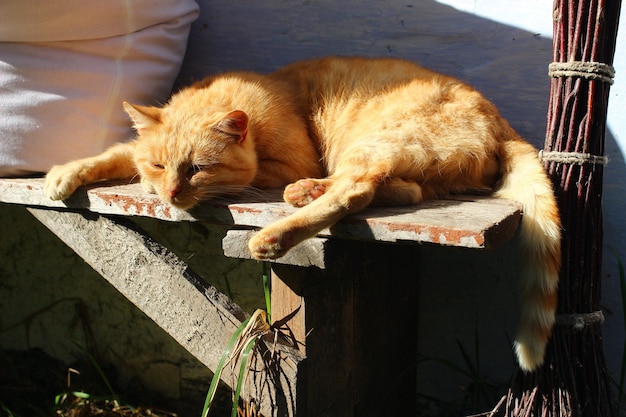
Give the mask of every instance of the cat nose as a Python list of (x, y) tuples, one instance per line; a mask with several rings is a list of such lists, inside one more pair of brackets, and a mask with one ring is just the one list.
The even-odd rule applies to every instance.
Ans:
[(181, 189), (180, 184), (169, 190), (169, 194), (170, 198), (174, 198), (175, 197), (180, 193)]

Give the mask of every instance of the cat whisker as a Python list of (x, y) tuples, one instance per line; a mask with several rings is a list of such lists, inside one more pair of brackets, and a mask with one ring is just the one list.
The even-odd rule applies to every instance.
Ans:
[(240, 188), (231, 186), (219, 185), (207, 185), (200, 189), (198, 191), (194, 197), (201, 201), (218, 198), (228, 195), (235, 195), (240, 193)]
[(257, 198), (261, 200), (263, 199), (267, 199), (268, 195), (268, 194), (267, 190), (257, 188), (250, 186), (246, 186), (248, 187), (244, 187), (241, 191), (241, 195), (248, 197), (252, 197)]
[(195, 160), (194, 160), (192, 156), (193, 150), (190, 150), (188, 154), (187, 158), (190, 162), (190, 166), (189, 168), (194, 174), (200, 171), (201, 171), (201, 167), (199, 163)]
[(131, 177), (128, 182), (128, 184), (132, 184), (133, 183), (139, 178), (139, 174), (137, 173)]
[(269, 195), (265, 190), (243, 185), (221, 185), (214, 185), (206, 186), (199, 190), (193, 198), (199, 201), (214, 200), (227, 200), (235, 196), (239, 198), (249, 199), (252, 201), (264, 201), (277, 200)]

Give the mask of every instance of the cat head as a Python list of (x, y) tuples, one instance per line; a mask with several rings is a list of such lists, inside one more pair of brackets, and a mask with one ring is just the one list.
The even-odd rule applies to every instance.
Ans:
[(143, 185), (148, 191), (156, 193), (164, 201), (178, 208), (187, 209), (202, 201), (217, 195), (240, 191), (251, 183), (256, 173), (257, 163), (253, 142), (249, 139), (248, 116), (242, 111), (238, 110), (208, 114), (192, 105), (181, 108), (167, 106), (160, 108), (132, 105), (125, 102), (124, 108), (132, 120), (137, 133), (134, 151), (134, 160)]

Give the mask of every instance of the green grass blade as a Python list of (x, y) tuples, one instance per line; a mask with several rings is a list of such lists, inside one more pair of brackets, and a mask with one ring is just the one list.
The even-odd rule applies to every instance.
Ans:
[(7, 417), (15, 417), (15, 415), (13, 413), (4, 403), (0, 402), (0, 409), (4, 411), (6, 413)]
[(74, 344), (83, 351), (85, 355), (96, 371), (102, 381), (105, 385), (110, 394), (113, 399), (118, 399), (120, 398), (116, 393), (113, 387), (102, 368), (96, 359), (93, 355), (88, 348), (78, 341), (74, 341)]
[(234, 333), (221, 357), (212, 379), (205, 401), (202, 413), (202, 417), (207, 417), (217, 389), (220, 380), (221, 374), (232, 349), (236, 341), (249, 322), (250, 318), (244, 320)]
[(246, 346), (242, 356), (236, 389), (234, 394), (232, 411), (231, 413), (231, 417), (237, 417), (237, 412), (240, 395), (243, 384), (247, 370), (247, 361), (250, 353), (256, 344), (258, 338), (252, 338)]
[(74, 391), (70, 394), (77, 398), (84, 399), (90, 399), (92, 396), (88, 393), (81, 391)]
[(86, 354), (89, 359), (109, 391), (110, 395), (115, 399), (119, 398), (103, 370), (93, 355), (89, 351), (85, 349)]

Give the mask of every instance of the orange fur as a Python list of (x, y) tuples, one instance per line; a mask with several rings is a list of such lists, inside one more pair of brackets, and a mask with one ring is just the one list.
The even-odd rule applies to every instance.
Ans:
[(258, 259), (272, 259), (284, 255), (289, 249), (346, 216), (371, 204), (406, 205), (451, 193), (479, 189), (494, 189), (497, 196), (520, 201), (524, 210), (521, 235), (524, 256), (522, 317), (515, 347), (521, 368), (529, 372), (543, 363), (544, 350), (554, 322), (560, 254), (560, 225), (558, 211), (550, 183), (533, 147), (521, 139), (487, 99), (462, 82), (399, 59), (326, 58), (295, 63), (266, 76), (241, 71), (208, 78), (176, 93), (162, 109), (124, 104), (138, 132), (138, 140), (115, 146), (99, 156), (54, 167), (46, 177), (46, 194), (55, 200), (65, 198), (79, 186), (96, 180), (139, 176), (145, 188), (175, 206), (185, 209), (216, 194), (240, 191), (244, 186), (265, 187), (285, 186), (284, 200), (300, 208), (297, 212), (262, 229), (249, 243), (250, 252)]

